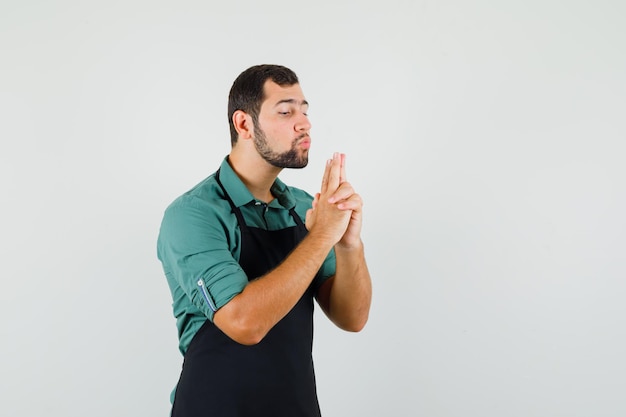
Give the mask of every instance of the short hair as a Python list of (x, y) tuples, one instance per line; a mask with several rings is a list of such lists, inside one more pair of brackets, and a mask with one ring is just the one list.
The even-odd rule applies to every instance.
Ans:
[(231, 141), (231, 145), (234, 146), (238, 138), (238, 134), (236, 130), (232, 119), (235, 111), (240, 110), (251, 115), (255, 124), (257, 123), (261, 105), (265, 98), (264, 93), (264, 84), (268, 79), (281, 86), (290, 86), (299, 83), (298, 77), (291, 69), (278, 65), (263, 64), (250, 67), (241, 73), (235, 80), (230, 90), (228, 101), (228, 118), (230, 127)]

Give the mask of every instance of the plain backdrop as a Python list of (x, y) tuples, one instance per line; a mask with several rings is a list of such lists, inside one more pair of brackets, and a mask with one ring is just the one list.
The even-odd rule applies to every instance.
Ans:
[(483, 417), (614, 417), (626, 415), (626, 142), (626, 7), (624, 1), (350, 1), (282, 2), (0, 0), (0, 277), (0, 404), (2, 416), (168, 416), (169, 396), (181, 367), (169, 292), (154, 247), (164, 208), (176, 197), (213, 172), (230, 149), (226, 111), (227, 93), (235, 77), (249, 66), (262, 63), (284, 64), (297, 72), (309, 103), (313, 143), (309, 168), (282, 173), (283, 181), (317, 192), (325, 160), (336, 150), (347, 154), (348, 178), (365, 200), (364, 243), (375, 287), (370, 322), (360, 334), (342, 333), (317, 312), (314, 353), (321, 406), (325, 417), (376, 416)]

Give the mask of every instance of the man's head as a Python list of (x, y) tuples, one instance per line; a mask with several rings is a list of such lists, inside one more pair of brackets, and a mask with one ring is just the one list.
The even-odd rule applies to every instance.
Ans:
[(240, 74), (234, 82), (229, 93), (228, 108), (228, 118), (230, 127), (231, 139), (231, 144), (234, 146), (238, 138), (238, 133), (233, 122), (233, 115), (235, 111), (240, 110), (250, 115), (257, 126), (258, 122), (258, 117), (261, 105), (265, 99), (264, 88), (266, 81), (270, 80), (280, 86), (291, 86), (299, 83), (297, 76), (293, 71), (285, 67), (277, 65), (258, 65), (249, 68)]
[(234, 83), (229, 96), (229, 119), (233, 152), (254, 151), (248, 155), (258, 155), (269, 164), (278, 168), (302, 168), (307, 165), (310, 142), (309, 131), (311, 127), (307, 114), (308, 106), (295, 74), (285, 67), (274, 65), (261, 65), (250, 68), (242, 73)]

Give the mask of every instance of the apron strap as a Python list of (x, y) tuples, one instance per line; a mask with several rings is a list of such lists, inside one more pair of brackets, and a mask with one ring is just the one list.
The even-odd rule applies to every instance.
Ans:
[[(239, 224), (241, 228), (247, 229), (247, 226), (243, 218), (243, 216), (239, 208), (235, 206), (235, 205), (222, 183), (219, 177), (220, 169), (218, 169), (215, 174), (216, 181), (221, 188), (225, 195), (225, 196), (231, 207), (232, 211), (236, 216)], [(289, 212), (298, 227), (306, 231), (306, 227), (300, 216), (296, 213), (294, 208), (292, 207)]]
[(240, 210), (234, 205), (234, 203), (225, 189), (219, 177), (220, 169), (218, 169), (215, 174), (216, 181), (221, 188), (232, 209), (232, 213), (234, 213), (237, 218), (239, 226), (243, 229), (247, 229), (247, 226), (244, 220)]

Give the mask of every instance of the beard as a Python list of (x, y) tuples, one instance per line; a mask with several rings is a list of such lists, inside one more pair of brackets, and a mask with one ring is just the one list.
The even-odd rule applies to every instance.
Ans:
[(254, 129), (255, 133), (254, 140), (254, 144), (257, 151), (262, 158), (270, 164), (279, 168), (303, 168), (307, 166), (308, 162), (308, 152), (302, 152), (298, 150), (297, 145), (300, 139), (307, 136), (305, 135), (301, 136), (293, 140), (290, 150), (281, 153), (273, 150), (271, 148), (267, 141), (267, 138), (263, 130), (257, 124)]

